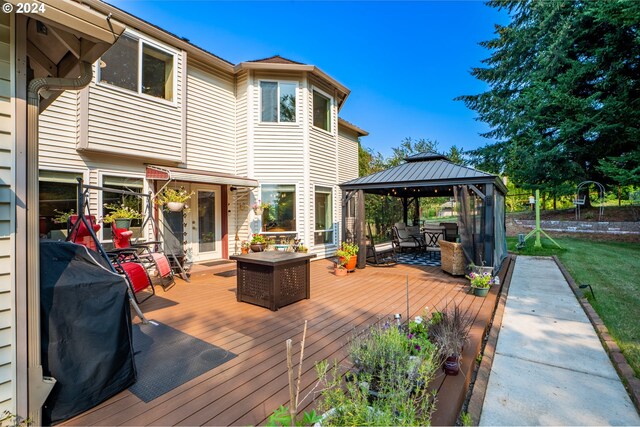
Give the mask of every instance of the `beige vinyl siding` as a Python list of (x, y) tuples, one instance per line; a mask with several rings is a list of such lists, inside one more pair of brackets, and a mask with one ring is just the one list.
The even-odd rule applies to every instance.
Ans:
[(249, 239), (249, 230), (250, 191), (244, 187), (237, 190), (228, 192), (228, 205), (229, 216), (228, 224), (229, 228), (228, 232), (229, 240), (229, 255), (240, 253), (240, 245), (242, 241)]
[(236, 76), (235, 92), (236, 94), (236, 133), (235, 137), (236, 153), (236, 174), (243, 176), (248, 176), (248, 169), (247, 164), (248, 160), (247, 155), (248, 143), (247, 139), (248, 133), (248, 100), (247, 93), (249, 85), (249, 77), (247, 72), (242, 72)]
[(40, 169), (45, 169), (50, 167), (80, 170), (85, 169), (85, 161), (76, 150), (78, 137), (79, 105), (79, 91), (65, 91), (40, 115), (39, 130), (39, 163)]
[(13, 31), (11, 14), (1, 13), (0, 18), (0, 411), (8, 410), (15, 413), (14, 395), (15, 391), (14, 381), (15, 375), (15, 340), (14, 285), (13, 266), (15, 250), (14, 233), (14, 201), (15, 179), (14, 162), (15, 132), (14, 125), (15, 117), (13, 97), (14, 75), (14, 66), (12, 58), (11, 40)]
[[(271, 182), (284, 181), (290, 182), (299, 180), (303, 175), (303, 139), (302, 112), (303, 94), (300, 76), (282, 73), (272, 73), (268, 74), (256, 73), (253, 79), (253, 94), (251, 107), (253, 112), (253, 155), (254, 177), (260, 180), (267, 180)], [(294, 81), (298, 83), (296, 102), (297, 119), (296, 123), (262, 123), (260, 112), (260, 80), (279, 81)]]
[(156, 161), (166, 161), (178, 163), (182, 161), (182, 126), (182, 91), (183, 55), (177, 53), (177, 67), (176, 89), (174, 93), (175, 103), (139, 94), (104, 83), (96, 83), (96, 75), (89, 88), (88, 133), (87, 149), (115, 154), (121, 156), (134, 157)]
[(235, 120), (235, 106), (234, 83), (233, 77), (229, 75), (207, 73), (190, 67), (187, 74), (187, 167), (197, 169), (236, 174)]
[[(310, 220), (309, 228), (313, 232), (315, 228), (315, 186), (321, 186), (333, 188), (333, 208), (334, 242), (339, 241), (341, 216), (339, 189), (337, 186), (338, 182), (338, 165), (337, 112), (335, 101), (335, 92), (318, 80), (310, 77), (309, 94), (307, 98), (309, 115), (307, 119), (309, 128), (309, 176), (311, 183), (310, 189), (312, 192), (310, 198)], [(332, 99), (331, 114), (331, 132), (313, 127), (313, 89), (319, 90), (324, 96), (328, 95)], [(314, 245), (313, 234), (310, 243), (312, 251), (320, 257), (332, 256), (336, 249), (336, 245), (328, 244)]]
[(358, 136), (356, 133), (348, 129), (340, 128), (338, 136), (338, 183), (342, 183), (356, 178), (359, 176), (358, 147), (359, 147)]

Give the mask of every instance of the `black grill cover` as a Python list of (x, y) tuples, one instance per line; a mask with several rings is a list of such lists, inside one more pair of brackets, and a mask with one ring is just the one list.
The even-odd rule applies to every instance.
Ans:
[(80, 245), (66, 242), (40, 241), (41, 328), (42, 360), (44, 375), (55, 377), (57, 381), (43, 408), (43, 422), (47, 425), (68, 419), (91, 408), (133, 384), (136, 378), (132, 341), (130, 311), (127, 295), (127, 286), (123, 278), (111, 271), (107, 262), (98, 254)]

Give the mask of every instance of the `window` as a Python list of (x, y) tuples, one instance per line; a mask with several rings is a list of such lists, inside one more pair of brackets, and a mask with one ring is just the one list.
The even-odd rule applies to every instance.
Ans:
[(315, 221), (314, 244), (333, 244), (333, 218), (332, 189), (325, 187), (316, 187), (315, 192)]
[[(105, 207), (105, 204), (113, 205), (114, 204), (118, 205), (122, 204), (144, 214), (143, 198), (135, 195), (125, 195), (117, 193), (112, 193), (105, 190), (102, 194), (103, 198), (102, 201), (101, 216), (108, 214), (111, 210)], [(118, 176), (103, 175), (102, 179), (102, 186), (115, 189), (136, 192), (140, 193), (143, 192), (143, 178), (133, 178)], [(142, 221), (141, 219), (132, 220), (130, 229), (134, 231), (133, 236), (135, 237), (139, 235), (140, 228)], [(110, 223), (103, 223), (103, 240), (111, 240), (112, 236)]]
[(327, 131), (331, 131), (331, 113), (330, 109), (331, 105), (331, 101), (329, 98), (314, 90), (313, 93), (313, 125), (317, 127)]
[(67, 223), (63, 219), (65, 214), (77, 213), (77, 178), (82, 177), (82, 173), (74, 173), (50, 171), (40, 171), (39, 174), (39, 213), (40, 217), (39, 232), (41, 238), (48, 238), (56, 240), (64, 240), (66, 237), (63, 230), (67, 230)]
[(295, 187), (292, 183), (291, 185), (263, 185), (261, 191), (261, 198), (262, 202), (270, 205), (264, 209), (262, 215), (262, 232), (287, 232), (296, 231), (296, 223), (295, 219), (296, 209), (296, 196)]
[(296, 93), (297, 83), (272, 82), (260, 81), (261, 99), (261, 122), (296, 122)]
[(173, 85), (174, 55), (168, 52), (150, 45), (143, 41), (130, 35), (123, 35), (118, 40), (101, 58), (100, 81), (133, 91), (168, 100), (173, 100)]

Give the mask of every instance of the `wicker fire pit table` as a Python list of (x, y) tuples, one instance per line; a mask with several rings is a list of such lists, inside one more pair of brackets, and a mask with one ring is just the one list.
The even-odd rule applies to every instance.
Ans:
[(237, 261), (237, 301), (250, 303), (265, 307), (275, 312), (279, 308), (303, 299), (310, 299), (310, 259), (316, 257), (315, 254), (274, 251), (268, 251), (241, 255), (230, 256), (230, 259)]

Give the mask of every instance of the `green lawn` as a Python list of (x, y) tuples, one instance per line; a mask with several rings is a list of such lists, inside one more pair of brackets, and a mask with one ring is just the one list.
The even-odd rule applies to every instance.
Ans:
[(586, 294), (591, 304), (602, 319), (633, 369), (636, 376), (640, 378), (640, 243), (604, 242), (596, 242), (585, 239), (569, 238), (554, 238), (564, 249), (558, 249), (549, 240), (542, 238), (543, 248), (533, 248), (534, 238), (527, 240), (527, 245), (521, 252), (515, 249), (517, 237), (507, 237), (509, 251), (520, 254), (546, 256), (557, 255), (577, 283), (592, 285), (597, 300), (594, 300), (588, 291)]

